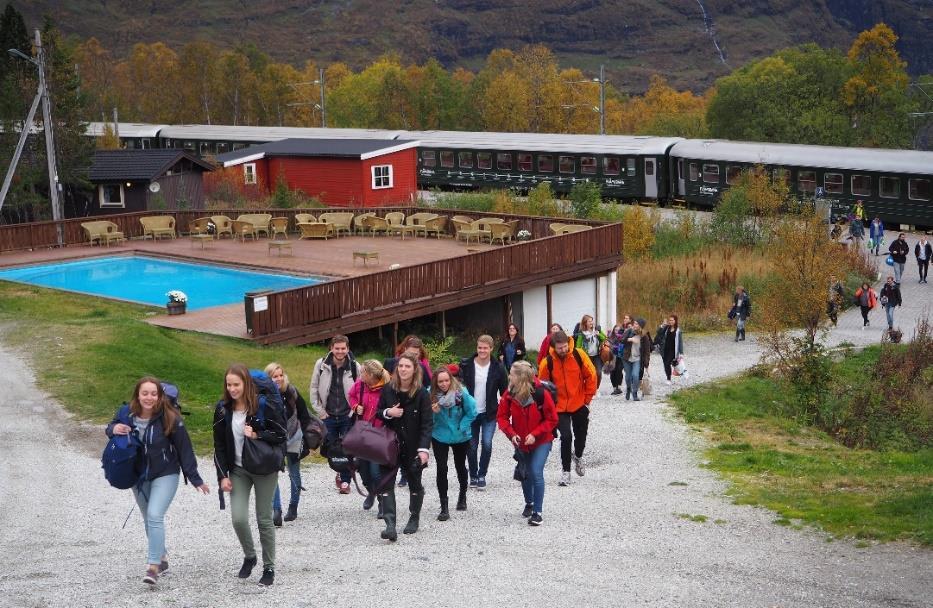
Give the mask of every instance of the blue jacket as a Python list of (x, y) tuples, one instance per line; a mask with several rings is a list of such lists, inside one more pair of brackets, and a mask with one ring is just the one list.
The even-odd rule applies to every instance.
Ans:
[(472, 438), (471, 425), (477, 414), (475, 400), (465, 388), (461, 388), (457, 404), (450, 408), (441, 408), (440, 412), (433, 414), (433, 423), (432, 438), (447, 445), (462, 443)]
[(879, 238), (884, 236), (884, 228), (883, 221), (876, 225), (873, 221), (869, 225), (869, 235), (871, 239)]

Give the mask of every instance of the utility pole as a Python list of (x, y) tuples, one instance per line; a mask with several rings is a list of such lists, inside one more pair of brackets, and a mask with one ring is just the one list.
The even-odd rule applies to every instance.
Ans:
[(326, 128), (326, 116), (325, 95), (325, 91), (324, 68), (319, 68), (319, 77), (318, 81), (320, 90), (320, 104), (322, 128)]
[(63, 246), (63, 228), (61, 224), (63, 217), (59, 195), (60, 184), (58, 176), (55, 152), (53, 127), (49, 94), (45, 73), (45, 50), (42, 44), (40, 31), (35, 29), (35, 43), (37, 50), (37, 65), (39, 73), (39, 85), (42, 97), (44, 129), (49, 180), (49, 193), (52, 210), (53, 221), (56, 222), (57, 241), (59, 246)]
[(600, 71), (599, 81), (600, 89), (599, 110), (600, 120), (600, 135), (605, 135), (605, 86), (606, 82), (604, 69), (604, 65), (600, 64)]

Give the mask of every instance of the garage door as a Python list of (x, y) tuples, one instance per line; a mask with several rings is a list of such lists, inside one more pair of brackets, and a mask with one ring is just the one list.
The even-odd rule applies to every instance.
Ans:
[(594, 278), (580, 280), (552, 285), (552, 318), (553, 322), (559, 323), (569, 334), (585, 313), (595, 317), (596, 309), (596, 290)]

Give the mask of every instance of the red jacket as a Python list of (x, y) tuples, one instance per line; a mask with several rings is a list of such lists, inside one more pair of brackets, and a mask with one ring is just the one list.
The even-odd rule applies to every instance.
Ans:
[[(869, 308), (872, 309), (876, 307), (877, 301), (877, 295), (874, 289), (870, 287), (868, 291), (868, 296)], [(863, 291), (861, 287), (856, 290), (854, 295), (856, 304), (859, 305), (860, 301)]]
[[(543, 389), (536, 382), (535, 393), (542, 399), (541, 409), (534, 400), (527, 406), (523, 406), (506, 391), (500, 398), (497, 416), (498, 427), (511, 441), (513, 437), (519, 436), (522, 440), (518, 448), (524, 452), (529, 452), (546, 442), (550, 442), (554, 439), (553, 430), (557, 427), (558, 421), (557, 411), (549, 391)], [(524, 441), (528, 434), (534, 434), (535, 442), (529, 446), (525, 445)]]
[(370, 422), (377, 427), (383, 426), (383, 421), (376, 417), (376, 411), (384, 384), (380, 381), (375, 387), (370, 387), (360, 378), (354, 383), (352, 387), (346, 395), (352, 413), (356, 414), (355, 407), (361, 403), (364, 407), (363, 415), (359, 417), (365, 421)]

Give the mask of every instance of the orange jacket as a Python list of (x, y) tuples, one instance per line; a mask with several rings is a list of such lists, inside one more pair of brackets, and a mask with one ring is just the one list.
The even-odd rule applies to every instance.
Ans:
[[(877, 298), (876, 293), (874, 289), (870, 287), (868, 293), (869, 308), (874, 309), (877, 303)], [(861, 286), (856, 291), (854, 295), (855, 301), (858, 306), (860, 300), (859, 300), (863, 293)]]
[[(588, 355), (581, 349), (575, 349), (580, 356), (583, 366), (581, 370), (576, 358), (571, 351), (562, 360), (556, 353), (553, 347), (549, 350), (549, 356), (542, 359), (539, 365), (538, 375), (540, 379), (553, 382), (558, 389), (557, 409), (558, 413), (572, 413), (591, 402), (597, 391), (597, 373)], [(553, 361), (553, 374), (549, 373), (548, 358)]]

